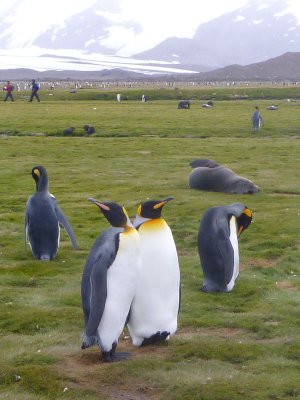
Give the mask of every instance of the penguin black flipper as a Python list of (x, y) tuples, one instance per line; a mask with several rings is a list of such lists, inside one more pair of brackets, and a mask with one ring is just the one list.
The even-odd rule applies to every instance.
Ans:
[(84, 268), (81, 285), (81, 293), (85, 324), (85, 331), (83, 335), (83, 339), (82, 348), (86, 348), (98, 342), (97, 335), (97, 329), (101, 320), (107, 296), (107, 271), (115, 259), (118, 250), (119, 234), (124, 230), (121, 228), (109, 228), (98, 237), (92, 247)]
[(72, 245), (74, 249), (78, 249), (78, 248), (75, 236), (73, 231), (67, 219), (61, 210), (55, 198), (53, 198), (53, 199), (55, 203), (55, 211), (57, 218), (59, 222), (65, 229), (71, 241)]
[[(219, 243), (218, 247), (212, 245), (210, 249), (213, 255), (214, 259), (214, 268), (212, 269), (208, 266), (211, 265), (204, 260), (210, 255), (207, 251), (206, 255), (200, 255), (201, 262), (205, 277), (204, 283), (202, 289), (205, 292), (225, 292), (227, 288), (227, 281), (229, 274), (225, 266), (231, 265), (231, 261), (233, 264), (233, 251), (226, 241), (222, 241), (221, 244)], [(232, 271), (231, 274), (232, 277)]]
[(232, 290), (235, 280), (239, 273), (239, 264), (238, 239), (240, 235), (250, 224), (252, 220), (252, 211), (241, 203), (235, 203), (227, 206), (211, 207), (204, 214), (200, 223), (198, 234), (198, 250), (204, 275), (204, 284), (202, 288), (203, 292), (227, 292)]
[[(229, 237), (229, 228), (227, 223), (224, 223), (223, 210), (219, 207), (212, 207), (206, 211), (201, 221), (198, 236), (198, 246), (199, 254), (204, 275), (204, 283), (202, 289), (205, 292), (222, 292), (226, 291), (227, 287), (225, 276), (226, 265), (227, 265), (233, 255), (233, 251), (228, 242), (227, 237)], [(228, 259), (228, 254), (230, 255)]]

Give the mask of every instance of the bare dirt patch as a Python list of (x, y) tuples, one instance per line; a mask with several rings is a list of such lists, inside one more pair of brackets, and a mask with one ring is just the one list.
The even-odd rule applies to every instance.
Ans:
[(277, 261), (275, 260), (265, 259), (261, 258), (258, 258), (254, 259), (248, 259), (241, 262), (240, 269), (242, 270), (248, 268), (254, 267), (269, 268), (275, 266), (275, 265)]
[(294, 286), (293, 282), (289, 281), (278, 281), (280, 282), (276, 282), (276, 286), (281, 289), (290, 290), (296, 290), (298, 289)]
[[(153, 400), (160, 400), (159, 390), (150, 386), (146, 383), (130, 377), (116, 377), (115, 372), (110, 372), (112, 369), (112, 364), (103, 362), (98, 347), (93, 347), (83, 351), (79, 350), (70, 354), (66, 354), (62, 362), (55, 367), (72, 382), (71, 389), (76, 391), (76, 388), (93, 391), (101, 396), (100, 399), (108, 399)], [(138, 348), (133, 347), (130, 340), (121, 338), (118, 345), (117, 351), (124, 352), (128, 352), (130, 360), (137, 358), (142, 359), (153, 358), (162, 358), (166, 356), (169, 351), (167, 344), (149, 346)], [(127, 361), (120, 361), (121, 364)]]

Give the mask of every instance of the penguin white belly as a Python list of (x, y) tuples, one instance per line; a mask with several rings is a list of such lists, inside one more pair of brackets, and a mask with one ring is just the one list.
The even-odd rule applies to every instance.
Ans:
[(103, 351), (110, 351), (112, 347), (112, 343), (117, 342), (120, 335), (124, 327), (129, 311), (135, 291), (139, 271), (141, 263), (140, 254), (140, 240), (137, 231), (132, 229), (128, 232), (121, 233), (118, 251), (114, 261), (107, 271), (107, 297), (102, 317), (98, 328), (98, 332), (100, 340), (100, 344)]
[(170, 229), (164, 220), (159, 220), (151, 220), (143, 224), (138, 231), (141, 239), (141, 252), (142, 264), (139, 276), (136, 293), (131, 308), (128, 326), (134, 345), (138, 346), (142, 344), (144, 338), (148, 338), (158, 332), (168, 332), (173, 335), (177, 328), (177, 319), (179, 307), (179, 294), (180, 276), (178, 258), (175, 243)]
[(234, 263), (232, 277), (230, 281), (227, 286), (227, 291), (231, 291), (235, 285), (235, 281), (239, 274), (239, 256), (238, 241), (237, 234), (236, 219), (233, 215), (230, 220), (230, 241), (233, 248), (234, 256)]
[(61, 235), (60, 229), (60, 225), (58, 222), (58, 232), (57, 247), (58, 250), (60, 243), (60, 233)]

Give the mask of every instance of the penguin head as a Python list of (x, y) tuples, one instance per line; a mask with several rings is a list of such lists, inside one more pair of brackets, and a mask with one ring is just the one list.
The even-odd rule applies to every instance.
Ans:
[(48, 177), (46, 169), (42, 166), (34, 166), (31, 173), (36, 183), (36, 191), (40, 191), (47, 190), (48, 188)]
[(130, 223), (128, 215), (124, 207), (114, 202), (102, 202), (102, 203), (97, 200), (93, 198), (89, 198), (88, 200), (92, 203), (97, 205), (108, 221), (113, 227), (121, 227), (132, 226), (132, 224)]
[(237, 236), (239, 237), (244, 230), (249, 226), (252, 221), (253, 212), (247, 207), (245, 205), (245, 207), (242, 213), (236, 218), (237, 226)]
[(143, 203), (138, 207), (137, 212), (137, 216), (144, 218), (150, 219), (154, 219), (162, 217), (161, 216), (162, 207), (168, 202), (174, 199), (173, 197), (169, 197), (163, 200), (149, 200)]

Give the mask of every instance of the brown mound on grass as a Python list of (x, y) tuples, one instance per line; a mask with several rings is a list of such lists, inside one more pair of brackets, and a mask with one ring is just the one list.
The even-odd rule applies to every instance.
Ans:
[[(113, 372), (114, 364), (103, 362), (98, 348), (95, 346), (83, 351), (79, 350), (72, 354), (66, 354), (62, 362), (55, 366), (65, 376), (72, 382), (70, 389), (76, 393), (76, 388), (83, 390), (93, 391), (99, 394), (100, 399), (113, 400), (113, 399), (144, 400), (160, 400), (159, 390), (150, 386), (145, 382), (139, 381), (135, 379), (122, 376), (118, 376), (118, 382), (112, 383), (112, 376), (116, 377), (115, 372)], [(124, 352), (128, 352), (130, 355), (128, 359), (131, 360), (135, 358), (146, 359), (151, 355), (151, 358), (156, 357), (160, 358), (165, 357), (168, 352), (168, 343), (164, 343), (160, 345), (154, 345), (138, 348), (132, 346), (131, 340), (122, 338), (118, 343), (117, 351)], [(126, 363), (126, 361), (120, 361), (120, 363)]]

